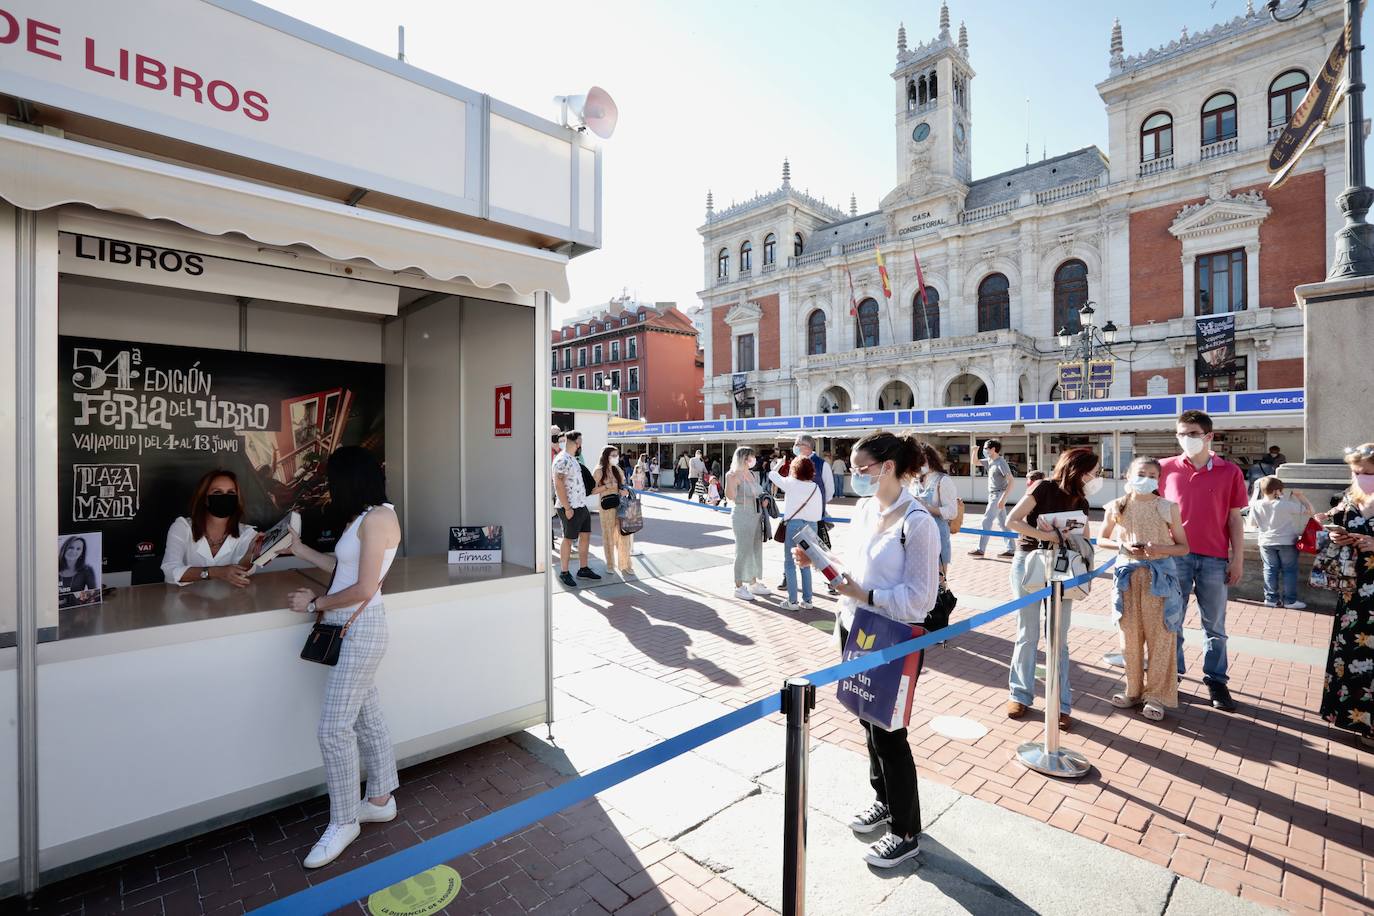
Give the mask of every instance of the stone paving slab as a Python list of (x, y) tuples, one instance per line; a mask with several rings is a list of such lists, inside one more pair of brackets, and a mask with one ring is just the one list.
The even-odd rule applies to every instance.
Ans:
[[(743, 727), (701, 746), (695, 753), (748, 777), (755, 777), (782, 765), (785, 746), (785, 728), (771, 717)], [(670, 738), (721, 716), (731, 711), (731, 707), (711, 700), (699, 699), (640, 720), (636, 724), (665, 738)]]
[(758, 786), (747, 778), (692, 753), (688, 753), (609, 789), (599, 795), (600, 800), (627, 815), (664, 840), (675, 838), (733, 804), (758, 792)]
[(657, 742), (657, 736), (600, 710), (592, 709), (581, 714), (559, 719), (554, 726), (554, 741), (548, 742), (545, 725), (534, 726), (512, 737), (523, 747), (561, 772), (570, 775), (584, 773), (598, 768)]
[(633, 721), (673, 707), (684, 705), (698, 698), (696, 694), (633, 671), (619, 665), (608, 665), (556, 678), (557, 688), (599, 709), (614, 709), (619, 719)]

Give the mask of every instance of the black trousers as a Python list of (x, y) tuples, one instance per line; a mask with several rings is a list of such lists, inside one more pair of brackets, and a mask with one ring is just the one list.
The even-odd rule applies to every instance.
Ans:
[[(908, 739), (908, 730), (904, 728), (889, 732), (868, 722), (859, 720), (865, 732), (870, 765), (870, 781), (878, 801), (888, 806), (892, 817), (891, 832), (903, 838), (921, 833), (922, 826), (916, 768)], [(840, 626), (841, 644), (847, 642), (848, 632)]]

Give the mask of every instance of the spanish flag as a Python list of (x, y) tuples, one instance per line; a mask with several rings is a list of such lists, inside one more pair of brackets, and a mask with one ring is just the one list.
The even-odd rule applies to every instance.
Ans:
[(881, 278), (883, 291), (885, 298), (890, 299), (892, 296), (892, 292), (889, 275), (880, 248), (875, 246), (875, 256), (879, 272)]

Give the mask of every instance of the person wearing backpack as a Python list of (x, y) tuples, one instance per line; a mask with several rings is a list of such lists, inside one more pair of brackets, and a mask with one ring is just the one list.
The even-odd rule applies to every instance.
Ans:
[(931, 514), (936, 523), (940, 539), (940, 551), (939, 556), (941, 581), (945, 579), (948, 565), (952, 559), (951, 527), (954, 520), (962, 516), (963, 505), (958, 496), (955, 484), (948, 474), (937, 450), (927, 443), (922, 443), (922, 464), (919, 475), (913, 485), (913, 495)]
[[(913, 436), (898, 436), (886, 431), (868, 434), (855, 445), (851, 457), (851, 487), (860, 499), (851, 525), (856, 549), (844, 565), (845, 576), (835, 583), (841, 599), (836, 622), (841, 646), (845, 645), (859, 606), (904, 624), (925, 624), (939, 593), (939, 530), (930, 512), (911, 494), (910, 483), (926, 458), (922, 444)], [(855, 815), (849, 825), (856, 833), (867, 834), (887, 826), (886, 834), (868, 847), (864, 860), (875, 867), (890, 868), (917, 855), (922, 825), (916, 767), (905, 727), (889, 731), (861, 719), (866, 735), (870, 766), (869, 777), (877, 799), (869, 808)], [(794, 549), (790, 558), (809, 573), (810, 560), (801, 549)]]
[(1127, 480), (1128, 493), (1107, 506), (1098, 545), (1118, 548), (1114, 614), (1120, 633), (1126, 673), (1126, 689), (1109, 697), (1113, 706), (1123, 709), (1141, 707), (1143, 717), (1156, 722), (1164, 718), (1166, 708), (1177, 707), (1176, 637), (1181, 632), (1184, 607), (1182, 588), (1174, 572), (1173, 557), (1187, 555), (1189, 547), (1178, 505), (1157, 495), (1161, 466), (1159, 460), (1141, 455), (1130, 464)]

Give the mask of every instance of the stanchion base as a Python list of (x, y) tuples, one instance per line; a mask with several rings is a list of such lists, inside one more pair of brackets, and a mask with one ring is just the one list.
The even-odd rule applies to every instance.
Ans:
[(1044, 743), (1036, 742), (1029, 742), (1018, 746), (1017, 758), (1025, 767), (1048, 776), (1059, 778), (1081, 778), (1089, 771), (1090, 765), (1085, 757), (1077, 752), (1061, 749), (1051, 754), (1046, 751)]

